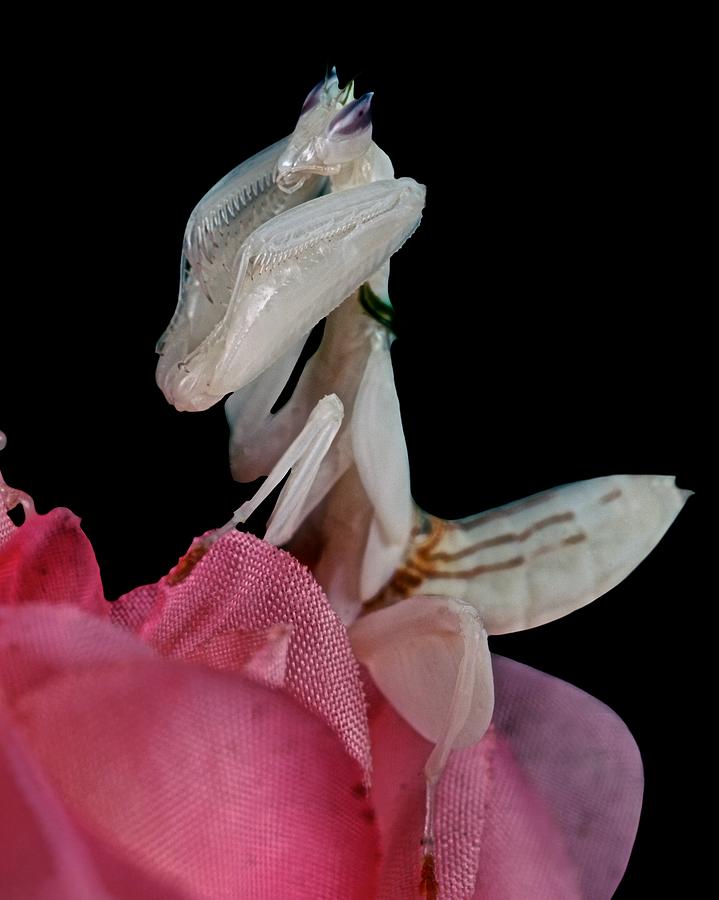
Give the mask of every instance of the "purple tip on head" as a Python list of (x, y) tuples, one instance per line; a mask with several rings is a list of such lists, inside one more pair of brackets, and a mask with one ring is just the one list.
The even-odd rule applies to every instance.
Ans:
[(369, 92), (348, 104), (334, 117), (329, 127), (328, 132), (331, 137), (347, 137), (357, 134), (371, 126), (371, 113), (370, 109), (373, 92)]
[(325, 87), (326, 81), (323, 79), (310, 91), (306, 98), (302, 107), (301, 114), (303, 114), (317, 106), (320, 100), (322, 92)]

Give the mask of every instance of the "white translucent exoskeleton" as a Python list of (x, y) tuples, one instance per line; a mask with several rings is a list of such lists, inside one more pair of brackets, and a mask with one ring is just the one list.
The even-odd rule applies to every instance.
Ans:
[(675, 486), (673, 477), (624, 475), (603, 477), (566, 485), (464, 520), (445, 521), (417, 510), (417, 522), (404, 562), (381, 593), (368, 607), (376, 609), (416, 593), (447, 594), (466, 601), (477, 609), (489, 634), (500, 634), (536, 627), (565, 615), (593, 601), (623, 580), (654, 548), (678, 514), (690, 493)]
[[(653, 549), (687, 498), (668, 477), (614, 476), (568, 486), (459, 522), (444, 522), (423, 512), (411, 501), (407, 458), (389, 357), (391, 334), (381, 323), (363, 313), (357, 298), (350, 298), (328, 318), (323, 344), (308, 364), (289, 403), (274, 416), (269, 412), (288, 376), (288, 367), (265, 380), (265, 401), (249, 406), (239, 401), (262, 396), (257, 385), (228, 402), (228, 417), (233, 426), (232, 457), (234, 475), (246, 481), (270, 470), (288, 442), (297, 434), (317, 399), (334, 390), (344, 403), (345, 420), (312, 488), (306, 493), (306, 516), (288, 546), (310, 565), (351, 631), (353, 646), (387, 696), (418, 731), (437, 744), (426, 772), (434, 780), (450, 751), (472, 735), (478, 740), (490, 719), (492, 706), (491, 677), (480, 678), (468, 699), (466, 684), (489, 667), (486, 634), (530, 628), (566, 614), (601, 595), (624, 578)], [(352, 176), (330, 187), (340, 191), (349, 180), (372, 176), (372, 165), (354, 163)]]
[[(386, 261), (328, 317), (322, 344), (305, 369), (290, 400), (276, 415), (270, 412), (288, 378), (303, 346), (303, 337), (249, 385), (233, 395), (225, 405), (231, 428), (231, 460), (234, 477), (246, 482), (270, 471), (290, 442), (296, 438), (314, 405), (327, 393), (336, 393), (343, 405), (346, 418), (307, 498), (299, 524), (288, 547), (311, 565), (343, 619), (350, 622), (356, 615), (358, 598), (369, 599), (377, 593), (401, 561), (414, 519), (409, 487), (409, 467), (392, 372), (390, 350), (393, 334), (381, 321), (391, 310), (387, 288), (389, 269)], [(353, 101), (350, 86), (341, 93), (349, 100), (328, 130), (324, 120), (312, 120), (303, 112), (278, 168), (278, 183), (292, 190), (312, 174), (326, 174), (332, 195), (349, 196), (362, 187), (364, 193), (383, 183), (397, 183), (389, 157), (371, 141), (370, 94)], [(284, 516), (280, 502), (275, 511), (276, 521)], [(366, 422), (373, 421), (370, 435)], [(312, 551), (321, 546), (319, 556)]]
[(567, 485), (461, 521), (443, 521), (416, 509), (417, 522), (403, 564), (377, 597), (367, 605), (350, 630), (353, 648), (385, 695), (412, 727), (435, 745), (424, 768), (427, 779), (427, 812), (423, 845), (426, 854), (431, 854), (434, 840), (432, 822), (434, 789), (450, 752), (480, 739), (489, 725), (493, 708), (493, 684), (486, 636), (539, 626), (576, 610), (605, 593), (627, 576), (653, 549), (674, 520), (690, 493), (676, 488), (673, 478), (664, 476), (611, 476)]
[[(419, 596), (435, 596), (437, 602), (456, 609), (456, 602), (475, 611), (477, 620), (466, 614), (455, 630), (454, 644), (468, 649), (478, 644), (482, 653), (489, 655), (476, 633), (500, 634), (535, 627), (577, 610), (617, 585), (652, 551), (680, 511), (691, 492), (677, 489), (671, 476), (607, 476), (560, 487), (465, 520), (444, 522), (415, 508), (417, 520), (404, 560), (389, 583), (366, 605), (350, 632), (358, 656), (367, 664), (377, 682), (415, 729), (437, 744), (434, 761), (446, 758), (442, 744), (457, 732), (453, 749), (463, 746), (461, 734), (481, 719), (481, 711), (491, 706), (491, 680), (484, 678), (484, 697), (475, 689), (474, 709), (449, 704), (463, 671), (461, 655), (455, 655), (455, 667), (434, 665), (433, 702), (439, 708), (452, 709), (451, 725), (428, 719), (427, 700), (408, 687), (406, 674), (413, 660), (420, 680), (430, 657), (423, 635), (427, 620), (401, 608), (414, 607)], [(388, 629), (392, 632), (399, 660), (385, 652)], [(393, 684), (398, 666), (406, 672), (402, 684)]]
[(246, 521), (288, 473), (291, 473), (278, 498), (275, 511), (283, 511), (280, 520), (276, 522), (275, 513), (269, 520), (265, 539), (277, 545), (285, 544), (304, 517), (304, 508), (309, 494), (316, 482), (318, 472), (341, 425), (344, 413), (342, 402), (333, 394), (324, 397), (316, 404), (299, 434), (282, 455), (261, 487), (252, 498), (241, 506), (227, 524), (210, 535), (206, 542), (214, 542), (238, 524)]
[[(391, 334), (363, 311), (358, 302), (346, 302), (328, 318), (322, 344), (307, 365), (289, 402), (277, 413), (267, 417), (251, 431), (251, 442), (235, 429), (232, 446), (233, 472), (240, 480), (249, 480), (272, 470), (283, 451), (303, 427), (313, 407), (327, 392), (328, 383), (343, 403), (345, 415), (342, 426), (317, 475), (294, 532), (282, 531), (292, 551), (311, 566), (342, 617), (349, 622), (357, 616), (360, 598), (371, 599), (391, 577), (404, 555), (415, 516), (410, 494), (409, 469), (398, 402), (393, 382), (390, 353)], [(279, 502), (274, 513), (278, 520), (284, 515)], [(233, 396), (228, 403), (228, 415), (232, 415)]]
[(289, 141), (285, 138), (240, 165), (219, 182), (200, 202), (192, 213), (185, 232), (181, 261), (178, 305), (170, 324), (158, 342), (157, 351), (160, 355), (157, 373), (158, 384), (172, 403), (171, 382), (172, 372), (210, 333), (225, 313), (230, 302), (235, 281), (235, 257), (240, 246), (258, 227), (278, 214), (320, 194), (326, 181), (318, 177), (308, 181), (299, 193), (288, 195), (275, 185), (273, 175), (279, 156)]
[(486, 633), (476, 608), (452, 597), (414, 596), (411, 603), (398, 604), (358, 619), (351, 631), (352, 645), (357, 655), (368, 667), (376, 683), (384, 694), (422, 736), (436, 744), (425, 768), (428, 777), (434, 782), (442, 770), (450, 750), (468, 746), (481, 739), (490, 724), (493, 708), (493, 679)]
[[(344, 193), (306, 199), (318, 192), (323, 170), (338, 171), (345, 156), (355, 156), (367, 141), (368, 99), (351, 100), (349, 91), (338, 92), (336, 78), (326, 81), (315, 102), (309, 96), (297, 129), (322, 132), (302, 154), (302, 175), (294, 176), (288, 168), (297, 152), (295, 135), (241, 166), (208, 194), (193, 214), (186, 232), (178, 310), (159, 345), (158, 383), (172, 405), (184, 410), (204, 410), (232, 391), (244, 388), (280, 359), (294, 353), (298, 342), (311, 328), (384, 265), (417, 226), (424, 203), (424, 189), (410, 179), (388, 179), (359, 183)], [(247, 184), (256, 185), (248, 195)]]
[[(388, 283), (389, 258), (418, 223), (425, 192), (409, 179), (396, 180), (388, 157), (370, 140), (369, 95), (354, 101), (351, 86), (340, 91), (333, 74), (309, 95), (296, 128), (275, 157), (274, 189), (299, 202), (240, 239), (228, 232), (217, 254), (232, 263), (233, 286), (222, 312), (194, 349), (183, 343), (175, 367), (165, 365), (165, 393), (179, 408), (202, 409), (232, 389), (226, 408), (231, 430), (231, 458), (234, 477), (247, 482), (267, 473), (261, 492), (227, 524), (243, 520), (291, 468), (292, 473), (275, 508), (266, 538), (285, 545), (310, 567), (349, 630), (357, 656), (367, 665), (380, 688), (412, 726), (436, 746), (425, 767), (429, 783), (435, 784), (450, 751), (480, 739), (492, 718), (493, 692), (487, 636), (541, 625), (581, 607), (619, 583), (657, 544), (688, 496), (662, 476), (612, 476), (565, 486), (466, 520), (448, 523), (426, 514), (412, 502), (409, 466), (391, 365)], [(320, 349), (308, 362), (288, 403), (275, 414), (271, 411), (288, 380), (312, 325), (329, 313)], [(325, 196), (309, 200), (301, 193), (325, 177)], [(199, 283), (230, 285), (215, 272)]]
[(286, 353), (324, 317), (382, 266), (416, 228), (424, 202), (424, 190), (411, 179), (378, 182), (306, 202), (268, 221), (245, 240), (238, 251), (233, 292), (218, 322), (185, 358), (172, 365), (165, 362), (170, 352), (161, 358), (161, 385), (177, 409), (204, 410), (232, 391), (244, 387)]
[[(325, 190), (327, 179), (323, 174), (307, 173), (301, 182), (297, 180), (292, 191), (278, 187), (276, 176), (281, 160), (292, 152), (291, 143), (293, 136), (289, 135), (239, 165), (219, 181), (198, 203), (191, 214), (184, 235), (177, 309), (167, 329), (156, 345), (160, 358), (157, 375), (158, 383), (172, 403), (165, 387), (168, 372), (184, 360), (207, 336), (223, 315), (230, 301), (236, 278), (236, 256), (243, 242), (261, 225), (283, 212), (319, 195)], [(314, 121), (332, 116), (339, 108), (341, 93), (334, 73), (309, 93), (303, 112)]]

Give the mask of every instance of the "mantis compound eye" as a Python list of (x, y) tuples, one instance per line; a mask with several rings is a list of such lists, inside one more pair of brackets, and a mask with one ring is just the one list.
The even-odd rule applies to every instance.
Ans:
[(357, 99), (350, 102), (335, 116), (327, 127), (325, 141), (325, 163), (329, 165), (342, 164), (357, 159), (365, 153), (370, 144), (372, 132), (371, 110), (370, 110), (373, 93), (370, 92)]

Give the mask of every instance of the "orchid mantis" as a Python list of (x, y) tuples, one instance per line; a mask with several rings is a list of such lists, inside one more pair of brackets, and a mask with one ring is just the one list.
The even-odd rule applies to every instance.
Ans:
[[(390, 159), (371, 141), (370, 95), (354, 100), (351, 85), (341, 91), (334, 71), (309, 94), (293, 134), (239, 166), (206, 195), (190, 217), (184, 242), (179, 305), (159, 347), (158, 381), (168, 400), (180, 409), (201, 411), (233, 391), (226, 408), (231, 430), (231, 460), (234, 477), (245, 482), (268, 474), (264, 487), (214, 537), (246, 518), (291, 469), (268, 526), (266, 540), (285, 545), (311, 567), (349, 631), (358, 657), (366, 663), (379, 687), (409, 723), (435, 746), (425, 769), (429, 784), (435, 784), (451, 750), (480, 740), (492, 720), (493, 690), (487, 635), (535, 627), (580, 608), (616, 585), (651, 551), (679, 512), (687, 496), (666, 476), (611, 476), (568, 485), (460, 522), (442, 522), (419, 509), (411, 499), (408, 461), (391, 367), (388, 284), (389, 259), (419, 224), (425, 190), (409, 178), (395, 179)], [(291, 399), (276, 413), (271, 412), (295, 365), (312, 326), (328, 316), (322, 344), (303, 371)], [(431, 840), (431, 808), (426, 838)]]

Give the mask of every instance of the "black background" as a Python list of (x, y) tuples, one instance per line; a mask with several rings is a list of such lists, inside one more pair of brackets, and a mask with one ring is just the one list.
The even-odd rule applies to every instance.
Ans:
[[(6, 296), (0, 326), (0, 425), (10, 440), (0, 460), (7, 481), (32, 493), (41, 512), (62, 504), (79, 514), (98, 554), (108, 597), (162, 576), (198, 533), (222, 523), (249, 492), (229, 479), (223, 407), (201, 414), (179, 414), (168, 406), (154, 383), (154, 344), (174, 310), (181, 240), (189, 212), (205, 191), (238, 162), (292, 130), (304, 95), (334, 62), (342, 81), (356, 77), (356, 95), (374, 89), (374, 140), (392, 156), (396, 171), (428, 185), (423, 225), (393, 260), (391, 290), (399, 322), (393, 357), (411, 463), (414, 497), (425, 510), (448, 518), (471, 514), (555, 485), (611, 473), (675, 473), (681, 486), (696, 489), (696, 381), (692, 337), (699, 329), (693, 269), (698, 247), (690, 236), (681, 105), (672, 53), (651, 53), (651, 40), (594, 42), (582, 28), (567, 42), (516, 45), (511, 32), (456, 46), (424, 25), (424, 43), (382, 44), (367, 32), (361, 53), (320, 40), (285, 58), (268, 40), (264, 61), (242, 49), (241, 33), (229, 26), (210, 50), (188, 33), (180, 44), (162, 34), (150, 41), (136, 33), (112, 53), (103, 39), (60, 49), (54, 65), (41, 53), (16, 72), (7, 112), (16, 161), (7, 168)], [(679, 777), (687, 651), (677, 611), (693, 601), (695, 497), (651, 557), (610, 595), (560, 621), (522, 634), (493, 639), (493, 649), (572, 682), (617, 710), (635, 736), (647, 767), (645, 807), (637, 845), (618, 898), (644, 897), (653, 874), (678, 878), (684, 865), (676, 848), (677, 810), (685, 800)]]

